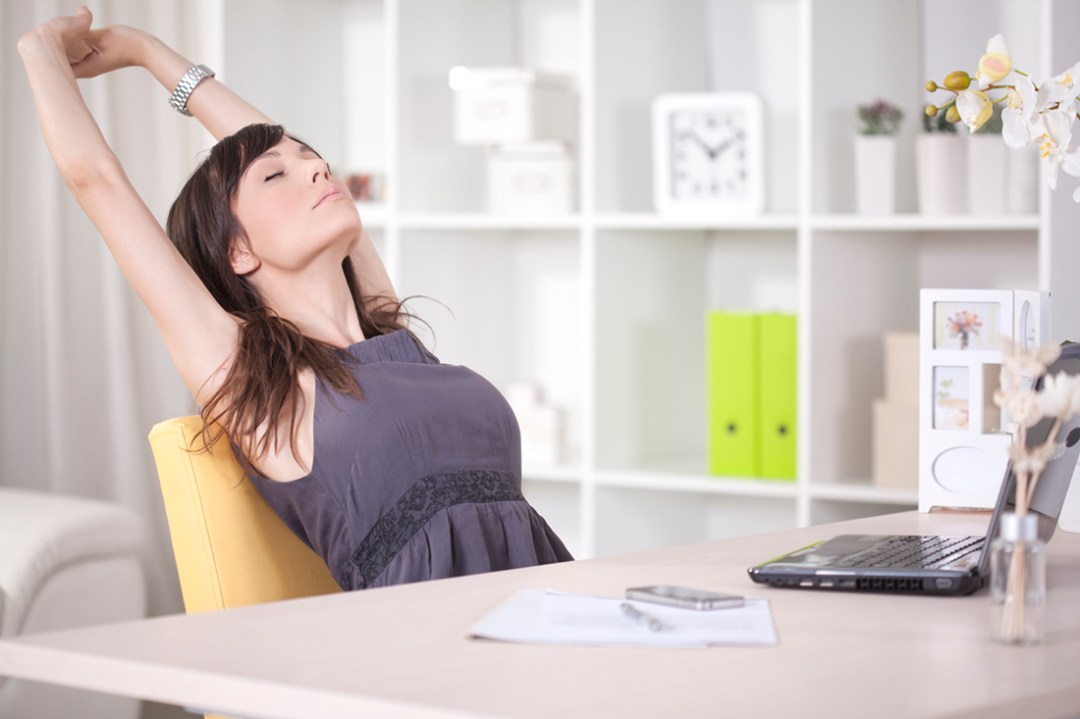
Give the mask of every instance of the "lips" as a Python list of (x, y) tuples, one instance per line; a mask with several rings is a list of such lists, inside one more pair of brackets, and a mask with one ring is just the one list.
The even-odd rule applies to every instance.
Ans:
[(325, 201), (333, 198), (337, 196), (343, 196), (343, 194), (339, 188), (335, 187), (330, 187), (321, 194), (313, 206), (313, 209), (318, 207)]

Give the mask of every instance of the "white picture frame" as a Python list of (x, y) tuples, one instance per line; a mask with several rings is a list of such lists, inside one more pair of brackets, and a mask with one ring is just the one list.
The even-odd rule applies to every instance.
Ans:
[(763, 109), (760, 98), (753, 93), (732, 92), (728, 93), (676, 93), (659, 95), (653, 100), (652, 113), (654, 206), (659, 214), (699, 217), (760, 214), (763, 210), (765, 198)]
[[(937, 508), (993, 508), (1008, 461), (1007, 450), (1012, 440), (1007, 414), (993, 403), (993, 392), (999, 387), (1002, 358), (1001, 338), (1019, 341), (1021, 331), (1031, 342), (1044, 343), (1049, 333), (1050, 298), (1048, 293), (1016, 290), (922, 289), (920, 296), (919, 509), (924, 512)], [(1023, 321), (1018, 315), (1019, 307), (1025, 307)]]

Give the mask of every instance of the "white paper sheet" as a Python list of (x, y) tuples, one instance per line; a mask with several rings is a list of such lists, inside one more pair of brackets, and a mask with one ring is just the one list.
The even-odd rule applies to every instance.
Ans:
[(661, 621), (664, 629), (653, 631), (624, 614), (620, 607), (625, 599), (583, 596), (523, 589), (471, 628), (469, 634), (475, 637), (523, 643), (608, 646), (703, 647), (719, 645), (742, 645), (775, 646), (778, 642), (767, 599), (747, 599), (744, 607), (704, 611), (674, 608), (645, 602), (629, 602), (636, 608)]

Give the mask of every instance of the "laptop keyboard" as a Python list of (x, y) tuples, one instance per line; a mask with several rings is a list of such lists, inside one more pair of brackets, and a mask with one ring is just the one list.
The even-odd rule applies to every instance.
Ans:
[(982, 550), (984, 537), (901, 536), (897, 536), (866, 550), (845, 557), (830, 565), (834, 567), (911, 568), (938, 568), (967, 555)]

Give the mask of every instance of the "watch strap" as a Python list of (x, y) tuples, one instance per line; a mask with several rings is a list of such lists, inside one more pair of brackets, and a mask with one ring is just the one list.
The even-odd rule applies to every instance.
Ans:
[(191, 115), (187, 108), (187, 102), (194, 90), (203, 80), (215, 76), (214, 72), (204, 65), (198, 64), (188, 69), (178, 82), (169, 99), (170, 106), (185, 116)]

